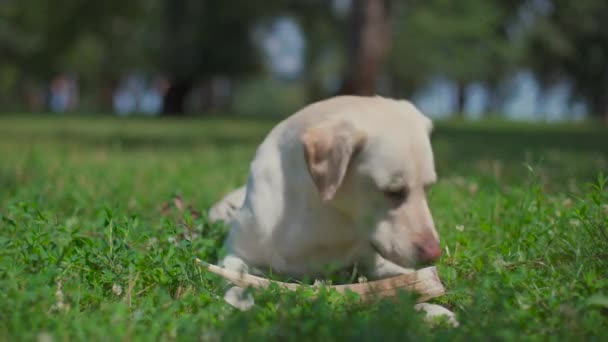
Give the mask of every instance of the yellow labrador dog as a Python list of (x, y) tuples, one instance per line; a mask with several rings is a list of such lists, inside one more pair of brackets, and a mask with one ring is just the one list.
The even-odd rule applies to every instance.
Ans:
[[(225, 220), (231, 228), (226, 243), (227, 254), (221, 262), (222, 266), (235, 271), (250, 272), (259, 268), (296, 276), (320, 274), (327, 268), (356, 265), (370, 279), (383, 278), (413, 271), (417, 264), (434, 262), (441, 254), (438, 235), (427, 203), (426, 192), (437, 179), (430, 140), (432, 123), (409, 102), (378, 97), (340, 96), (309, 105), (277, 125), (268, 135), (258, 149), (251, 165), (247, 185), (232, 192), (209, 211), (210, 220)], [(251, 299), (243, 298), (238, 288), (231, 288), (224, 298), (235, 307), (246, 308), (253, 304)], [(425, 311), (446, 309), (426, 304)]]

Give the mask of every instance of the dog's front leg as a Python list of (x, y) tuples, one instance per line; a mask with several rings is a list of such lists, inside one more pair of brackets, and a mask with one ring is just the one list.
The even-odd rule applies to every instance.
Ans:
[(455, 316), (453, 312), (442, 306), (435, 304), (431, 304), (426, 302), (424, 303), (415, 304), (414, 308), (418, 311), (424, 311), (426, 321), (432, 323), (436, 317), (445, 317), (448, 323), (453, 327), (458, 327), (459, 323)]
[[(394, 263), (384, 258), (378, 253), (374, 251), (371, 255), (363, 260), (362, 264), (368, 276), (373, 279), (381, 279), (398, 275), (415, 272), (414, 269), (405, 268)], [(459, 322), (457, 321), (454, 313), (440, 305), (427, 303), (420, 303), (414, 306), (417, 311), (424, 311), (427, 322), (432, 322), (437, 317), (443, 316), (447, 318), (449, 324), (455, 327), (459, 326)]]
[(209, 219), (212, 223), (218, 221), (229, 222), (235, 214), (238, 209), (242, 206), (246, 195), (246, 186), (242, 186), (232, 191), (225, 196), (210, 209), (208, 213)]
[[(250, 309), (255, 303), (252, 295), (245, 290), (244, 288), (227, 283), (229, 289), (225, 292), (224, 299), (227, 303), (234, 307), (243, 311)], [(220, 264), (223, 267), (229, 270), (241, 273), (249, 273), (249, 267), (240, 257), (230, 254), (223, 258)]]

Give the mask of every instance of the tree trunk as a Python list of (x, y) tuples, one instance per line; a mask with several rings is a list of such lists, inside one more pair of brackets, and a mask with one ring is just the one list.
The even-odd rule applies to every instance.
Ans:
[(341, 94), (367, 95), (373, 95), (375, 91), (375, 81), (383, 60), (387, 52), (389, 44), (388, 8), (390, 0), (354, 0), (351, 8), (348, 44), (348, 54), (350, 58), (340, 91)]
[(185, 113), (185, 102), (186, 98), (190, 93), (194, 85), (193, 81), (189, 79), (183, 79), (181, 80), (177, 80), (171, 83), (164, 97), (163, 102), (163, 115), (170, 115), (183, 116)]
[(608, 123), (608, 91), (602, 92), (597, 91), (592, 94), (589, 99), (590, 111), (589, 115), (593, 118), (597, 119), (602, 120), (606, 123)]
[(109, 77), (105, 77), (100, 80), (97, 87), (98, 95), (98, 106), (101, 111), (110, 113), (114, 111), (113, 102), (114, 93), (119, 83), (114, 79)]
[(24, 82), (23, 89), (23, 96), (27, 111), (32, 112), (39, 112), (44, 111), (47, 107), (48, 100), (44, 88), (41, 83), (33, 80), (28, 80)]
[(466, 97), (466, 86), (465, 84), (461, 82), (457, 82), (456, 85), (457, 98), (455, 115), (459, 118), (463, 118), (464, 117), (464, 113)]
[(487, 90), (487, 94), (488, 96), (486, 104), (483, 115), (487, 117), (496, 116), (500, 111), (500, 106), (498, 92), (498, 85), (491, 83), (486, 83), (485, 86)]
[(603, 120), (604, 124), (608, 125), (608, 103), (606, 103), (600, 111), (599, 118)]

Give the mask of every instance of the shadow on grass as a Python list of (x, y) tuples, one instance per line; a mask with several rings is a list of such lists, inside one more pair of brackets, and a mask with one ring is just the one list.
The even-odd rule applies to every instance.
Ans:
[(608, 131), (599, 129), (571, 129), (542, 126), (503, 128), (461, 127), (439, 126), (433, 136), (436, 166), (441, 177), (452, 176), (476, 177), (481, 180), (485, 179), (491, 183), (501, 180), (503, 184), (510, 182), (516, 184), (531, 178), (527, 164), (534, 169), (535, 173), (550, 182), (552, 188), (563, 190), (569, 188), (570, 181), (587, 182), (595, 180), (600, 170), (608, 174)]
[[(589, 178), (598, 174), (608, 158), (608, 129), (593, 126), (575, 125), (551, 125), (500, 123), (480, 123), (468, 124), (439, 122), (433, 136), (433, 141), (437, 166), (442, 176), (457, 175), (466, 175), (476, 171), (474, 164), (500, 161), (507, 174), (521, 176), (525, 171), (524, 163), (540, 163), (552, 168), (563, 177)], [(0, 126), (0, 143), (23, 146), (53, 146), (131, 151), (148, 150), (188, 151), (200, 147), (222, 150), (233, 148), (255, 149), (276, 122), (267, 119), (257, 120), (249, 118), (217, 118), (176, 120), (158, 119), (129, 119), (103, 118), (93, 119), (73, 117), (68, 119), (46, 118), (39, 120), (10, 120)]]
[(258, 145), (277, 120), (230, 117), (226, 117), (148, 118), (137, 117), (123, 118), (108, 116), (84, 116), (68, 115), (59, 117), (55, 116), (29, 115), (21, 116), (13, 115), (0, 118), (0, 142), (24, 146), (31, 145), (49, 145), (75, 146), (99, 148), (111, 148), (120, 147), (125, 150), (155, 149), (159, 148), (181, 150), (187, 150), (199, 145), (209, 145), (220, 148), (241, 145)]
[(205, 133), (200, 136), (189, 135), (177, 136), (131, 135), (133, 134), (113, 134), (106, 136), (93, 136), (72, 132), (67, 133), (63, 133), (58, 139), (66, 143), (81, 145), (86, 145), (92, 147), (106, 147), (119, 148), (126, 151), (133, 150), (159, 149), (176, 150), (182, 150), (186, 151), (198, 146), (208, 146), (214, 148), (249, 147), (258, 145), (263, 139), (263, 135), (231, 135), (219, 133)]
[(506, 160), (521, 160), (522, 155), (527, 152), (540, 153), (551, 151), (566, 151), (570, 152), (581, 151), (588, 153), (598, 153), (608, 157), (608, 131), (601, 130), (579, 131), (571, 131), (563, 129), (556, 130), (540, 126), (535, 130), (528, 129), (520, 131), (516, 128), (502, 129), (490, 128), (486, 129), (480, 128), (471, 128), (440, 126), (434, 135), (434, 139), (449, 144), (454, 152), (458, 154), (459, 158), (469, 159), (490, 158), (498, 158)]

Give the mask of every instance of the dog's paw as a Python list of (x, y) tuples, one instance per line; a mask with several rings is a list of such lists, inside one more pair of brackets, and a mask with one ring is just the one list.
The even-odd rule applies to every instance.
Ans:
[(426, 314), (425, 320), (430, 323), (432, 323), (437, 319), (435, 318), (445, 317), (448, 323), (453, 327), (458, 327), (459, 323), (456, 318), (454, 313), (440, 305), (425, 303), (419, 303), (413, 307), (418, 311), (424, 311)]
[(255, 303), (253, 297), (250, 293), (246, 292), (244, 288), (233, 286), (225, 293), (224, 298), (225, 301), (232, 306), (242, 311), (249, 310)]
[(232, 203), (226, 201), (222, 201), (210, 209), (208, 215), (210, 221), (215, 222), (219, 221), (228, 222), (234, 215), (238, 207)]
[(208, 213), (208, 216), (211, 222), (222, 221), (227, 222), (234, 216), (236, 212), (243, 204), (246, 192), (246, 187), (240, 187), (227, 195), (220, 201), (211, 208)]

